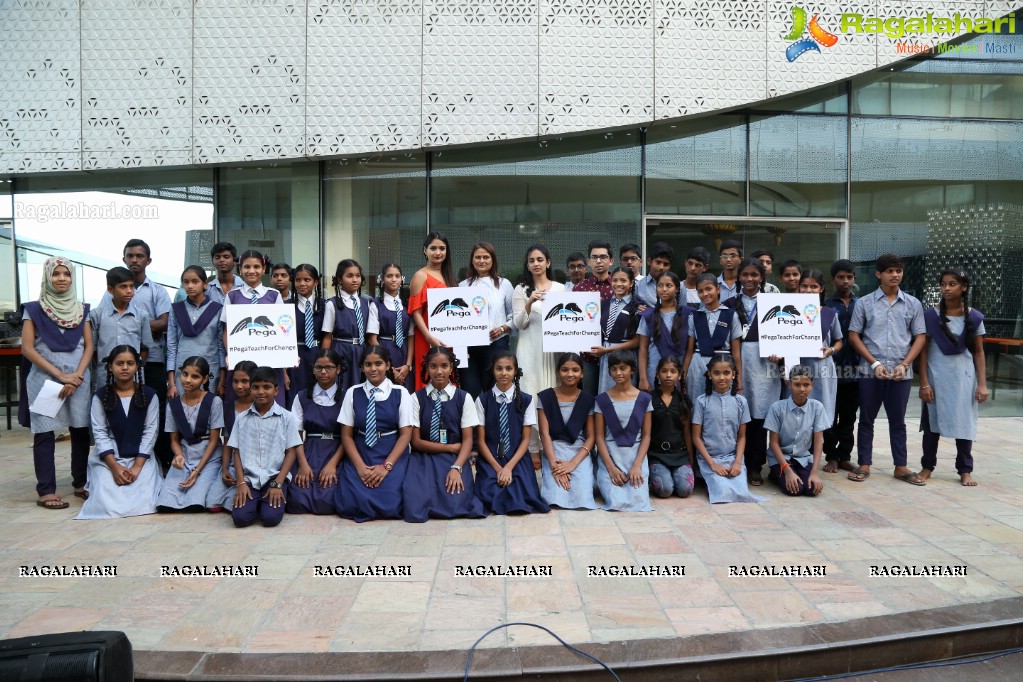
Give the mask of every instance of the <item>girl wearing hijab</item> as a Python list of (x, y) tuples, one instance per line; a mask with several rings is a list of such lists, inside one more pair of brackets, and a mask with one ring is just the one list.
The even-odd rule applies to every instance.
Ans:
[(26, 382), (28, 394), (22, 393), (22, 398), (31, 407), (48, 380), (60, 385), (59, 397), (64, 400), (54, 417), (34, 412), (30, 412), (30, 427), (33, 434), (33, 456), (37, 482), (38, 506), (48, 509), (63, 509), (69, 506), (56, 492), (55, 451), (55, 430), (69, 429), (71, 440), (71, 466), (74, 495), (84, 500), (89, 496), (85, 489), (90, 438), (90, 383), (89, 364), (93, 351), (93, 337), (88, 318), (90, 307), (77, 299), (73, 278), (73, 264), (64, 257), (51, 257), (45, 261), (39, 301), (24, 304), (22, 339), (22, 356), (32, 364)]

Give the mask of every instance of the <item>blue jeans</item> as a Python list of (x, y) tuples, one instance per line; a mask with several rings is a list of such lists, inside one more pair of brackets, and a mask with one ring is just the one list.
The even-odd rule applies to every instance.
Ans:
[(694, 486), (694, 475), (691, 467), (687, 464), (676, 467), (669, 467), (658, 462), (651, 462), (649, 468), (650, 490), (653, 495), (659, 498), (667, 498), (674, 494), (683, 498), (687, 497), (692, 493)]

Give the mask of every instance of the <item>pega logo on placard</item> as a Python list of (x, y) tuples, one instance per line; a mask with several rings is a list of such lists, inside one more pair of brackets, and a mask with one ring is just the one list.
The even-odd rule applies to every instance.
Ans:
[(442, 301), (436, 306), (431, 315), (435, 316), (443, 311), (447, 316), (462, 317), (467, 317), (472, 314), (469, 309), (469, 304), (461, 298), (455, 298), (450, 300), (446, 299)]
[(582, 310), (575, 302), (569, 302), (560, 307), (553, 308), (544, 319), (547, 320), (557, 317), (562, 321), (569, 322), (581, 322), (585, 321)]
[[(263, 315), (255, 317), (246, 317), (239, 321), (231, 331), (230, 336), (245, 331), (247, 336), (261, 336), (265, 337), (274, 336), (278, 333), (274, 322), (266, 316)], [(282, 332), (287, 333), (287, 331), (292, 325), (290, 315), (285, 315), (278, 319)], [(284, 317), (288, 319), (287, 328), (285, 328)]]
[(794, 305), (787, 305), (783, 306), (775, 306), (768, 311), (761, 320), (761, 324), (775, 318), (779, 324), (795, 325), (799, 325), (803, 324), (799, 311)]

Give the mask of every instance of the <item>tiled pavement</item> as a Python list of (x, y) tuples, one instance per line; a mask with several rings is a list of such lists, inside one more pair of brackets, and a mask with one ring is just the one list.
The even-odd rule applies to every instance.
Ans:
[[(877, 449), (872, 477), (861, 485), (829, 473), (823, 497), (790, 499), (766, 485), (767, 503), (710, 506), (701, 490), (692, 499), (655, 501), (653, 513), (559, 512), (538, 516), (426, 523), (376, 522), (361, 525), (335, 518), (287, 516), (281, 527), (234, 530), (227, 514), (160, 515), (111, 521), (73, 521), (81, 502), (70, 496), (66, 442), (58, 447), (60, 492), (72, 500), (71, 509), (57, 512), (36, 508), (29, 434), (22, 430), (0, 432), (0, 497), (6, 509), (0, 543), (0, 638), (85, 629), (124, 630), (137, 650), (240, 652), (410, 651), (466, 648), (491, 626), (520, 620), (545, 625), (570, 642), (631, 640), (847, 621), (857, 618), (1000, 599), (1023, 595), (1023, 418), (982, 419), (976, 452), (978, 488), (962, 488), (952, 467), (954, 444), (943, 441), (937, 475), (922, 489), (894, 480), (887, 450)], [(116, 578), (18, 578), (19, 566), (116, 564)], [(967, 577), (883, 578), (868, 576), (871, 564), (967, 565)], [(685, 565), (684, 578), (586, 577), (587, 565)], [(728, 577), (729, 565), (792, 565), (826, 565), (827, 578)], [(258, 577), (159, 577), (160, 565), (258, 565)], [(456, 565), (550, 565), (550, 578), (455, 577)], [(410, 577), (314, 577), (315, 565), (411, 566)], [(491, 635), (481, 646), (550, 644), (547, 634), (528, 628), (509, 628)]]

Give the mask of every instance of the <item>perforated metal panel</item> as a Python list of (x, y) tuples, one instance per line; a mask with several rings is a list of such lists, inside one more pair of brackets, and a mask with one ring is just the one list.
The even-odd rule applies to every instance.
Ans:
[(308, 47), (308, 82), (306, 116), (306, 153), (311, 156), (413, 148), (420, 146), (421, 101), (422, 3), (417, 0), (328, 0), (309, 4), (307, 25)]
[(0, 33), (2, 37), (3, 67), (0, 71), (0, 172), (21, 173), (81, 169), (79, 4), (76, 0), (53, 0), (46, 2), (0, 2)]
[(188, 0), (164, 0), (142, 4), (134, 0), (91, 0), (82, 3), (81, 32), (83, 112), (82, 121), (83, 165), (85, 169), (117, 167), (183, 165), (191, 162), (192, 104), (192, 3)]
[(241, 4), (230, 0), (215, 0), (196, 4), (194, 11), (194, 54), (193, 163), (298, 157), (305, 155), (305, 119), (306, 27), (305, 4), (289, 0), (250, 0)]

